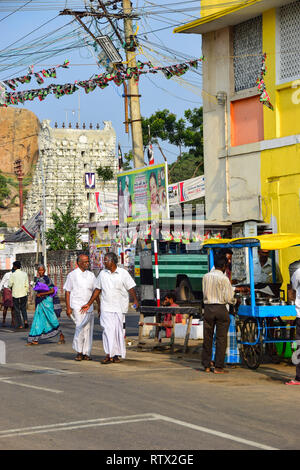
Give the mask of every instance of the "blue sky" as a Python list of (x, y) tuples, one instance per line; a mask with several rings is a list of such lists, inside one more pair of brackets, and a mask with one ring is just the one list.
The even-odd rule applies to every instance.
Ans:
[[(45, 83), (39, 87), (33, 78), (30, 84), (18, 86), (17, 91), (33, 88), (47, 87), (50, 83), (60, 84), (89, 79), (94, 74), (104, 73), (104, 69), (97, 67), (94, 48), (85, 46), (79, 49), (68, 49), (51, 58), (51, 50), (62, 48), (67, 44), (65, 37), (60, 37), (55, 44), (50, 47), (45, 42), (49, 33), (49, 39), (53, 37), (50, 33), (70, 22), (72, 17), (58, 15), (60, 8), (56, 11), (47, 9), (38, 11), (29, 11), (25, 8), (13, 13), (9, 11), (2, 11), (0, 6), (1, 45), (0, 58), (0, 80), (21, 76), (27, 72), (29, 64), (34, 64), (34, 72), (63, 63), (68, 58), (71, 66), (67, 69), (58, 69), (56, 79), (45, 79)], [(122, 98), (123, 88), (111, 84), (103, 90), (99, 89), (87, 94), (81, 89), (72, 95), (57, 99), (51, 94), (42, 102), (36, 100), (18, 105), (34, 112), (40, 120), (50, 119), (52, 127), (56, 121), (60, 127), (67, 119), (74, 127), (78, 119), (78, 111), (80, 106), (80, 122), (85, 122), (88, 129), (90, 123), (103, 125), (103, 121), (111, 121), (115, 130), (123, 151), (128, 151), (131, 147), (131, 136), (124, 132), (124, 99)], [(161, 64), (165, 65), (201, 57), (201, 35), (174, 34), (173, 29), (177, 24), (190, 21), (200, 14), (197, 10), (185, 15), (181, 13), (166, 13), (162, 10), (164, 19), (153, 16), (145, 17), (133, 26), (139, 26), (137, 34), (141, 41), (142, 53), (137, 56), (141, 61), (145, 62), (154, 58), (162, 61)], [(147, 117), (157, 110), (167, 108), (179, 117), (183, 116), (185, 109), (202, 106), (201, 92), (202, 84), (201, 66), (197, 71), (191, 71), (182, 77), (184, 81), (179, 84), (172, 79), (168, 80), (161, 74), (145, 75), (140, 78), (141, 110), (142, 115)], [(162, 146), (169, 162), (173, 162), (177, 156), (176, 148), (163, 142)], [(80, 26), (75, 22), (68, 27), (57, 31), (57, 36), (76, 30)], [(155, 147), (155, 162), (159, 163), (163, 161), (160, 151)], [(40, 51), (45, 51), (49, 48), (49, 58), (40, 57)], [(83, 30), (75, 32), (81, 40), (85, 40)], [(39, 39), (43, 34), (45, 38), (29, 48), (34, 39)], [(15, 9), (21, 6), (23, 2), (14, 1)], [(54, 0), (53, 4), (60, 6), (64, 3)], [(72, 2), (64, 2), (68, 8), (72, 6)], [(146, 5), (143, 1), (139, 0), (139, 6)], [(151, 3), (161, 4), (160, 0), (156, 0)], [(167, 52), (161, 48), (172, 49)], [(191, 1), (191, 5), (195, 6), (196, 2)], [(9, 69), (8, 63), (13, 64)], [(165, 4), (172, 0), (165, 0)], [(29, 46), (25, 50), (22, 46)], [(124, 27), (121, 20), (120, 26)], [(29, 34), (36, 29), (35, 33)]]

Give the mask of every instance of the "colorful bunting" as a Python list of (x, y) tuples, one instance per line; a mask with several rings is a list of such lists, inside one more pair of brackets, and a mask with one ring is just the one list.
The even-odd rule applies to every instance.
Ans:
[[(91, 79), (83, 81), (76, 81), (72, 84), (56, 85), (52, 84), (45, 88), (37, 90), (31, 90), (13, 93), (4, 92), (4, 102), (0, 106), (15, 105), (38, 98), (42, 102), (51, 92), (58, 99), (63, 96), (72, 94), (79, 89), (78, 86), (83, 87), (86, 93), (94, 91), (97, 86), (103, 89), (109, 85), (112, 80), (118, 86), (122, 85), (124, 81), (134, 78), (137, 82), (141, 74), (150, 73), (156, 74), (160, 71), (169, 79), (175, 76), (180, 76), (187, 72), (190, 67), (198, 67), (198, 63), (204, 60), (202, 57), (194, 60), (179, 64), (172, 65), (167, 67), (153, 67), (152, 62), (143, 63), (138, 61), (136, 67), (124, 67), (124, 65), (119, 66), (114, 72), (97, 75)], [(43, 70), (39, 72), (33, 72), (33, 65), (29, 70), (27, 75), (19, 78), (4, 81), (3, 83), (7, 85), (15, 91), (16, 87), (18, 86), (17, 81), (23, 84), (31, 82), (30, 81), (33, 74), (39, 84), (45, 83), (42, 77), (47, 78), (56, 78), (56, 69), (60, 67), (65, 68), (69, 67), (69, 61), (66, 60), (63, 64), (47, 70)]]
[(66, 59), (63, 64), (59, 65), (47, 70), (42, 70), (34, 73), (33, 66), (29, 67), (27, 75), (15, 78), (8, 80), (3, 80), (3, 83), (12, 89), (15, 90), (18, 85), (17, 81), (18, 82), (22, 84), (31, 82), (31, 76), (35, 76), (36, 80), (39, 85), (44, 83), (44, 82), (43, 78), (39, 75), (41, 74), (46, 78), (56, 78), (56, 69), (59, 68), (68, 68), (70, 62)]
[(271, 103), (270, 97), (266, 89), (266, 87), (264, 77), (266, 74), (267, 69), (266, 64), (266, 60), (267, 56), (265, 52), (262, 57), (261, 72), (260, 77), (258, 78), (256, 84), (257, 82), (258, 89), (260, 93), (260, 102), (261, 102), (270, 109), (273, 110), (275, 109)]

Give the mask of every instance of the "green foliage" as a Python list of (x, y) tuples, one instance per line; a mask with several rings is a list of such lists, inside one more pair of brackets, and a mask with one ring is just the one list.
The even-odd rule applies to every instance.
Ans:
[(149, 125), (151, 135), (152, 143), (156, 142), (160, 139), (178, 147), (179, 153), (177, 161), (169, 166), (169, 183), (173, 183), (194, 177), (203, 174), (204, 170), (203, 153), (203, 108), (187, 109), (184, 114), (184, 118), (177, 119), (175, 114), (166, 109), (155, 113), (148, 118), (143, 118), (142, 124), (144, 145), (147, 146), (149, 141)]
[[(203, 108), (187, 109), (184, 114), (184, 118), (177, 119), (177, 116), (166, 109), (157, 111), (148, 118), (142, 118), (143, 143), (145, 149), (149, 142), (149, 125), (152, 144), (156, 143), (160, 140), (176, 146), (178, 149), (178, 156), (176, 161), (169, 165), (169, 183), (174, 183), (204, 174), (203, 145)], [(123, 169), (125, 171), (131, 169), (133, 159), (132, 150), (124, 156)]]
[(114, 177), (114, 173), (112, 169), (108, 167), (104, 166), (101, 166), (96, 169), (98, 177), (103, 180), (103, 182), (109, 181), (113, 179)]
[(125, 153), (123, 157), (123, 171), (128, 171), (132, 169), (133, 169), (133, 155), (132, 151), (129, 151), (129, 153)]
[(3, 205), (3, 201), (9, 196), (10, 192), (9, 188), (8, 187), (8, 183), (6, 178), (2, 173), (0, 170), (0, 207), (4, 207)]
[(48, 250), (67, 250), (65, 249), (73, 250), (77, 249), (78, 245), (80, 241), (80, 235), (81, 229), (78, 228), (79, 217), (74, 217), (73, 212), (73, 204), (70, 202), (64, 214), (59, 208), (57, 212), (53, 212), (51, 216), (54, 224), (54, 229), (49, 229), (46, 233), (46, 239), (48, 246)]

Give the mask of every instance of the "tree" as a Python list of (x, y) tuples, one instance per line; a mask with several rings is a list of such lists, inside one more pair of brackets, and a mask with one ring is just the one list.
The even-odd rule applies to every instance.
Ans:
[(3, 201), (10, 195), (10, 191), (8, 187), (8, 183), (7, 180), (0, 170), (0, 207), (4, 207), (3, 205)]
[(80, 235), (82, 229), (78, 228), (79, 217), (74, 217), (73, 212), (73, 205), (70, 201), (67, 208), (65, 213), (59, 208), (57, 212), (53, 212), (51, 216), (54, 224), (54, 229), (49, 229), (46, 233), (46, 239), (48, 246), (48, 250), (67, 250), (65, 249), (73, 250), (77, 249), (77, 247), (80, 241)]
[[(204, 171), (203, 148), (203, 108), (187, 109), (184, 114), (184, 118), (177, 119), (177, 116), (166, 109), (157, 111), (148, 118), (142, 118), (142, 124), (144, 151), (149, 143), (149, 127), (152, 144), (156, 143), (160, 140), (176, 146), (179, 151), (177, 160), (169, 166), (169, 183), (173, 183), (197, 176), (202, 175)], [(131, 169), (133, 157), (132, 150), (125, 155), (125, 161), (122, 167), (124, 171)]]

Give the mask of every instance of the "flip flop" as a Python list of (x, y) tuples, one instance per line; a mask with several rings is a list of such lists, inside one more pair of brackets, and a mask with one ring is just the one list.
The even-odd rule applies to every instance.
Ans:
[(113, 359), (113, 363), (121, 363), (121, 361), (118, 357), (114, 357)]
[(78, 353), (76, 357), (75, 356), (75, 361), (82, 361), (83, 357), (81, 353)]
[(300, 381), (294, 380), (292, 380), (288, 382), (285, 382), (285, 385), (300, 385)]
[(27, 345), (25, 346), (36, 346), (40, 344), (37, 342), (29, 342), (25, 344)]

